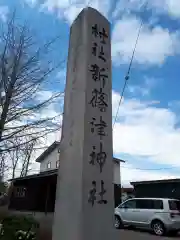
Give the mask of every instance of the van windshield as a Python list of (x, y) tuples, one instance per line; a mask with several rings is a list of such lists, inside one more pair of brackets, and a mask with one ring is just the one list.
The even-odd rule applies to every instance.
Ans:
[(169, 200), (169, 209), (172, 210), (179, 210), (180, 212), (180, 201), (176, 200)]

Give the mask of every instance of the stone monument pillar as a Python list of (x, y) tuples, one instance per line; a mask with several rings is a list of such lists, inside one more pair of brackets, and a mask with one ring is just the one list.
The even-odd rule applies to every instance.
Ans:
[(71, 26), (67, 73), (64, 109), (64, 113), (62, 135), (62, 139), (60, 147), (60, 164), (58, 177), (53, 230), (53, 240), (109, 240), (114, 239), (112, 235), (114, 228), (113, 224), (114, 222), (113, 176), (112, 130), (112, 111), (111, 92), (112, 88), (111, 71), (111, 54), (110, 31), (110, 25), (106, 18), (100, 14), (97, 10), (88, 7), (81, 12)]

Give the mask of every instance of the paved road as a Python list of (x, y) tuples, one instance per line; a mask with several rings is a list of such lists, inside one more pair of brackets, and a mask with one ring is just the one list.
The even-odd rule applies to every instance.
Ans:
[(119, 233), (120, 239), (125, 240), (136, 240), (134, 239), (141, 240), (162, 240), (160, 239), (165, 240), (173, 240), (180, 239), (180, 235), (175, 237), (159, 237), (152, 234), (146, 231), (132, 230), (120, 230)]

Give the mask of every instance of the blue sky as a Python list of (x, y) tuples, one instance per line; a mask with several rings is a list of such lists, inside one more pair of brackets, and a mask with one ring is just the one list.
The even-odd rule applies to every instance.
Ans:
[[(112, 34), (113, 92), (113, 118), (114, 118), (122, 89), (124, 83), (124, 79), (132, 53), (141, 21), (143, 21), (143, 24), (134, 59), (127, 88), (126, 88), (122, 104), (119, 111), (118, 120), (114, 128), (114, 155), (128, 161), (121, 168), (123, 184), (127, 184), (130, 181), (149, 179), (172, 178), (180, 176), (180, 84), (179, 76), (180, 72), (180, 0), (149, 0), (147, 5), (144, 5), (145, 0), (91, 0), (88, 4), (97, 9), (108, 18), (111, 23)], [(57, 50), (52, 57), (58, 61), (62, 60), (63, 62), (60, 68), (55, 72), (52, 80), (53, 84), (45, 85), (43, 90), (47, 93), (57, 91), (63, 91), (64, 89), (69, 33), (70, 25), (77, 15), (88, 3), (84, 0), (18, 0), (14, 1), (8, 0), (0, 0), (0, 10), (1, 22), (6, 21), (8, 15), (15, 7), (19, 21), (27, 20), (40, 43), (58, 35), (60, 39), (57, 46)], [(56, 112), (60, 110), (56, 107), (52, 110)], [(49, 142), (53, 140), (53, 136), (50, 136)], [(47, 114), (50, 109), (47, 109)]]

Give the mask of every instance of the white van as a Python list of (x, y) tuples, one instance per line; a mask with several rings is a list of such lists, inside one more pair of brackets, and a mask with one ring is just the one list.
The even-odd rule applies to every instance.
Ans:
[(115, 208), (115, 228), (121, 228), (124, 226), (130, 226), (142, 228), (152, 229), (155, 234), (161, 236), (168, 232), (175, 234), (180, 230), (180, 201), (175, 199), (153, 198), (134, 198), (124, 202)]

